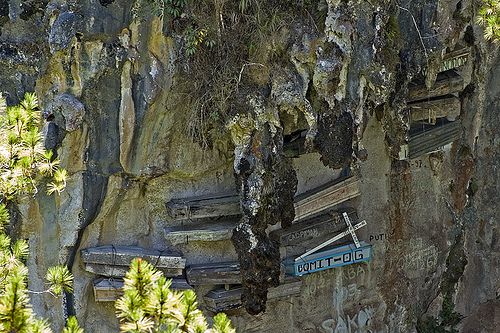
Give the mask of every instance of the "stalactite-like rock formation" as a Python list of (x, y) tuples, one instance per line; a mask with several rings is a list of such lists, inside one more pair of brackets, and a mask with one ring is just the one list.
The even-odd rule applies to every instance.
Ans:
[(239, 191), (243, 216), (233, 233), (232, 241), (238, 254), (243, 285), (242, 302), (249, 313), (258, 314), (266, 310), (267, 292), (269, 288), (278, 286), (280, 273), (280, 254), (278, 244), (270, 239), (266, 232), (267, 226), (279, 223), (283, 226), (290, 225), (294, 218), (293, 198), (296, 190), (297, 179), (290, 160), (283, 156), (283, 130), (280, 126), (277, 110), (266, 104), (262, 96), (250, 96), (248, 100), (250, 111), (245, 118), (236, 117), (229, 126), (232, 133), (235, 146), (235, 155), (234, 170)]

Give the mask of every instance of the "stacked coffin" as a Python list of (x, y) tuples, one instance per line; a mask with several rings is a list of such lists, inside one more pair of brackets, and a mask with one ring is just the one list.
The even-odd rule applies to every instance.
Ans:
[[(173, 245), (199, 241), (214, 241), (229, 240), (239, 220), (240, 210), (239, 196), (235, 195), (215, 195), (208, 197), (200, 197), (181, 199), (173, 199), (167, 203), (167, 210), (170, 216), (183, 224), (176, 227), (169, 227), (165, 229), (165, 237), (168, 242)], [(294, 223), (332, 208), (346, 201), (359, 196), (359, 179), (355, 177), (349, 177), (340, 181), (330, 182), (296, 197), (294, 205), (296, 215)]]
[(461, 105), (460, 100), (457, 95), (464, 89), (464, 79), (456, 69), (467, 62), (469, 55), (468, 49), (459, 49), (445, 55), (435, 82), (433, 86), (429, 88), (422, 82), (414, 82), (409, 84), (408, 105), (410, 113), (410, 130), (408, 144), (401, 147), (399, 159), (410, 159), (417, 158), (426, 154), (437, 150), (449, 144), (458, 138), (460, 131), (460, 127), (459, 122), (455, 122), (461, 111)]
[[(96, 301), (101, 302), (108, 302), (115, 301), (123, 295), (123, 287), (124, 283), (123, 279), (103, 278), (98, 278), (93, 282), (94, 296)], [(185, 279), (179, 277), (177, 278), (172, 278), (171, 288), (177, 290), (182, 290), (191, 289), (192, 287), (187, 283)]]
[[(241, 307), (241, 302), (242, 286), (235, 286), (229, 289), (221, 288), (215, 289), (206, 294), (203, 298), (207, 308), (212, 311), (215, 312), (227, 311)], [(277, 287), (268, 289), (267, 299), (270, 300), (278, 299), (293, 296), (300, 294), (302, 282), (301, 280), (290, 280), (283, 283)]]
[(188, 198), (182, 199), (173, 199), (166, 204), (168, 214), (175, 220), (179, 222), (181, 226), (165, 228), (165, 237), (168, 242), (173, 245), (181, 244), (198, 241), (219, 241), (228, 240), (231, 238), (233, 230), (237, 224), (241, 213), (240, 208), (239, 197), (235, 194), (224, 194), (218, 195)]
[(141, 258), (155, 266), (158, 270), (162, 271), (165, 276), (173, 278), (172, 284), (172, 288), (177, 289), (185, 289), (189, 287), (186, 280), (181, 277), (185, 266), (185, 259), (177, 254), (131, 246), (117, 246), (109, 245), (90, 248), (85, 249), (81, 251), (81, 257), (86, 271), (101, 276), (95, 280), (93, 285), (95, 298), (96, 301), (113, 301), (122, 295), (123, 280), (122, 280), (129, 268), (130, 264), (134, 258)]
[[(286, 229), (279, 229), (270, 233), (270, 237), (280, 242), (282, 249), (291, 248), (292, 250), (282, 251), (285, 255), (292, 253), (298, 243), (302, 246), (328, 238), (342, 226), (342, 220), (340, 214), (333, 210), (340, 204), (359, 196), (359, 179), (355, 177), (349, 177), (329, 183), (297, 196), (294, 203), (296, 216), (291, 227)], [(240, 217), (240, 210), (239, 197), (235, 195), (215, 195), (210, 196), (171, 200), (167, 204), (167, 210), (170, 216), (182, 225), (175, 227), (170, 227), (165, 230), (165, 237), (168, 242), (173, 245), (195, 242), (208, 242), (229, 240)], [(241, 307), (241, 278), (239, 262), (233, 261), (226, 262), (210, 263), (189, 265), (185, 270), (185, 274), (188, 284), (192, 286), (207, 286), (216, 285), (221, 286), (204, 295), (204, 303), (211, 311), (224, 311)], [(291, 279), (282, 275), (281, 280), (281, 285), (269, 290), (268, 299), (275, 299), (296, 295), (300, 292), (301, 280)], [(349, 209), (349, 214), (355, 218), (356, 213)]]

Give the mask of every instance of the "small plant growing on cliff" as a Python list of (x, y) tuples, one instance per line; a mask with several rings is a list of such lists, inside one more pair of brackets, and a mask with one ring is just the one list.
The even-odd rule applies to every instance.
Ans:
[(66, 326), (63, 330), (62, 333), (84, 333), (84, 330), (80, 327), (76, 318), (77, 317), (72, 316), (68, 318)]
[(201, 311), (197, 308), (196, 295), (192, 290), (176, 291), (170, 289), (171, 281), (166, 279), (161, 272), (157, 271), (151, 264), (136, 257), (132, 262), (124, 280), (124, 294), (116, 303), (117, 315), (121, 323), (120, 328), (122, 332), (138, 333), (145, 332), (153, 332), (158, 333), (162, 332), (211, 333), (235, 333), (227, 316), (221, 313), (215, 316), (213, 328), (209, 330), (206, 320)]
[(496, 42), (500, 41), (500, 0), (483, 0), (483, 6), (480, 8), (479, 13), (477, 18), (477, 22), (485, 28), (484, 33), (485, 39), (491, 41)]
[(205, 47), (212, 48), (215, 44), (215, 39), (210, 38), (208, 29), (204, 28), (200, 28), (188, 27), (184, 33), (184, 37), (186, 45), (186, 49), (185, 52), (187, 56), (191, 56), (195, 54), (198, 48), (202, 46), (207, 46)]

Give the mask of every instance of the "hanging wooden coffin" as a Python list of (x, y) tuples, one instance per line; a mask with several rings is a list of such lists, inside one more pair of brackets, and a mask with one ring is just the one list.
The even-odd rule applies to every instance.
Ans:
[(240, 266), (238, 262), (234, 261), (232, 262), (225, 262), (205, 264), (201, 264), (191, 265), (186, 268), (186, 276), (190, 285), (204, 285), (227, 284), (241, 284)]
[(360, 242), (361, 247), (357, 248), (354, 244), (350, 244), (343, 246), (317, 252), (307, 256), (297, 261), (293, 260), (289, 260), (285, 262), (286, 272), (290, 275), (295, 276), (299, 276), (333, 268), (368, 261), (371, 259), (371, 245), (364, 242)]
[(241, 214), (239, 196), (236, 194), (224, 194), (220, 195), (205, 196), (181, 199), (171, 199), (166, 205), (168, 214), (176, 220), (195, 219), (207, 218), (225, 216), (235, 216)]
[(448, 70), (457, 68), (462, 66), (468, 61), (470, 54), (470, 52), (468, 48), (461, 48), (463, 49), (456, 50), (448, 53), (443, 56), (443, 60), (441, 65), (439, 69), (439, 72), (443, 72)]
[[(93, 283), (94, 296), (96, 302), (108, 302), (115, 301), (123, 295), (123, 288), (124, 282), (122, 279), (118, 279), (98, 278)], [(171, 289), (176, 290), (181, 290), (192, 289), (185, 279), (181, 278), (173, 278), (172, 281)]]
[(436, 119), (445, 117), (449, 120), (453, 120), (460, 115), (461, 108), (461, 104), (459, 98), (450, 95), (434, 100), (417, 102), (409, 105), (410, 109), (411, 122), (415, 122), (424, 121), (432, 124), (436, 124)]
[[(211, 197), (201, 197), (181, 199), (173, 199), (167, 203), (168, 214), (177, 220), (216, 218), (225, 217), (232, 217), (233, 221), (237, 220), (237, 216), (241, 214), (240, 208), (239, 195), (215, 195)], [(311, 216), (348, 200), (359, 195), (359, 179), (353, 176), (340, 181), (336, 180), (325, 184), (319, 187), (297, 196), (294, 203), (296, 215), (295, 221)], [(214, 221), (193, 223), (191, 233), (197, 234), (199, 238), (210, 238), (211, 229), (210, 225), (215, 225)], [(176, 226), (170, 230), (175, 231), (188, 228), (183, 226), (178, 228)], [(208, 231), (207, 237), (203, 235), (204, 230)], [(170, 237), (177, 237), (173, 233)]]
[[(288, 246), (303, 245), (307, 242), (314, 239), (320, 239), (337, 231), (344, 225), (341, 213), (332, 211), (322, 215), (312, 218), (299, 221), (293, 224), (288, 228), (275, 230), (270, 233), (271, 238), (278, 241), (281, 246)], [(353, 220), (357, 220), (357, 213), (353, 210), (347, 210), (348, 214)]]
[(460, 121), (455, 121), (439, 126), (411, 136), (407, 145), (402, 145), (399, 158), (400, 160), (409, 159), (413, 159), (435, 151), (451, 143), (459, 138), (460, 134)]
[(320, 213), (337, 205), (360, 195), (359, 184), (359, 179), (355, 175), (339, 182), (337, 181), (331, 182), (307, 192), (304, 193), (296, 197), (294, 206), (295, 206), (295, 222)]
[(464, 86), (464, 81), (462, 77), (457, 73), (453, 71), (443, 73), (439, 74), (435, 83), (431, 88), (427, 88), (424, 83), (411, 83), (408, 88), (409, 88), (408, 97), (408, 101), (411, 102), (419, 100), (429, 99), (434, 97), (447, 95), (459, 92), (463, 90)]
[(187, 243), (197, 241), (215, 241), (228, 240), (231, 238), (234, 228), (238, 225), (238, 220), (223, 220), (225, 221), (195, 223), (174, 227), (167, 227), (165, 230), (165, 239), (170, 243), (174, 245)]
[[(213, 290), (204, 296), (204, 303), (208, 309), (214, 312), (219, 312), (234, 309), (241, 307), (241, 301), (242, 287), (238, 286), (228, 290), (222, 288)], [(302, 281), (291, 281), (274, 288), (270, 288), (268, 292), (268, 300), (278, 299), (299, 294), (302, 283)]]
[(84, 263), (85, 270), (95, 274), (112, 277), (123, 277), (128, 270), (131, 262), (134, 258), (141, 258), (150, 263), (163, 272), (165, 276), (170, 277), (181, 275), (184, 268), (186, 260), (178, 255), (165, 253), (157, 250), (145, 249), (140, 247), (128, 246), (115, 246), (107, 245), (81, 250), (81, 258)]

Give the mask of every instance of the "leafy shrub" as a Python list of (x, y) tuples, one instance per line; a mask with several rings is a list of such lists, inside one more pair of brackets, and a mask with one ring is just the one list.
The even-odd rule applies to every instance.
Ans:
[(484, 33), (485, 39), (491, 41), (496, 42), (500, 41), (500, 0), (483, 0), (483, 5), (480, 10), (476, 21), (484, 27)]

